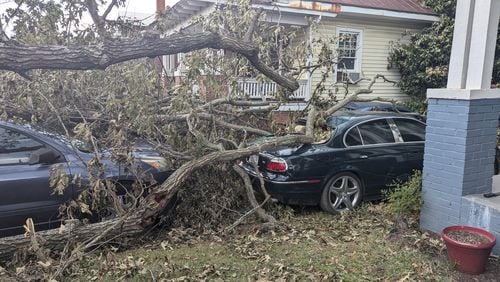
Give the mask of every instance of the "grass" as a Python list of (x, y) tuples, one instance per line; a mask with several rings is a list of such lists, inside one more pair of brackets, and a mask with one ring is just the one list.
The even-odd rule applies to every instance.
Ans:
[(68, 278), (83, 281), (93, 280), (106, 281), (126, 280), (131, 281), (171, 280), (176, 281), (210, 280), (229, 281), (276, 281), (317, 281), (321, 280), (336, 281), (370, 281), (385, 280), (394, 281), (417, 280), (421, 281), (448, 280), (454, 272), (445, 258), (444, 249), (439, 239), (413, 230), (408, 230), (403, 233), (392, 232), (393, 224), (384, 204), (366, 205), (354, 212), (340, 215), (330, 215), (317, 210), (301, 212), (284, 221), (287, 228), (275, 232), (259, 233), (254, 225), (241, 226), (235, 234), (224, 236), (215, 233), (198, 237), (195, 233), (182, 230), (173, 230), (162, 239), (145, 246), (120, 252), (109, 252), (93, 257), (87, 258), (74, 265)]

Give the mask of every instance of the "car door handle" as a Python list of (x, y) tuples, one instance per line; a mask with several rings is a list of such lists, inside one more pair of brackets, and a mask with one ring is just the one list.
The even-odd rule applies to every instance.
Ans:
[(360, 155), (360, 157), (358, 158), (362, 159), (366, 159), (369, 157), (366, 155)]

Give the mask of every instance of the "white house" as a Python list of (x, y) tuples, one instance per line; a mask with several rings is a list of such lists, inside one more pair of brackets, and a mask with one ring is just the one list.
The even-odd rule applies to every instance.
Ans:
[[(279, 21), (281, 24), (299, 28), (303, 31), (297, 40), (302, 41), (309, 41), (314, 38), (337, 35), (340, 39), (337, 43), (337, 48), (342, 64), (338, 64), (332, 77), (331, 85), (344, 81), (348, 77), (354, 80), (359, 77), (371, 77), (377, 74), (382, 74), (392, 80), (398, 80), (400, 76), (397, 70), (388, 68), (388, 63), (387, 59), (391, 44), (400, 40), (409, 32), (416, 32), (438, 20), (438, 16), (430, 9), (422, 6), (418, 0), (333, 0), (311, 1), (279, 0), (271, 4), (254, 4), (255, 8), (262, 7), (266, 10), (266, 21), (273, 22)], [(216, 4), (224, 0), (181, 0), (168, 11), (176, 23), (171, 30), (175, 30), (190, 25), (191, 20), (197, 16), (207, 14), (214, 10)], [(241, 90), (251, 98), (273, 98), (269, 95), (277, 88), (273, 82), (261, 82), (254, 79), (245, 78), (240, 80), (238, 84)], [(321, 78), (319, 73), (305, 74), (300, 82), (301, 86), (292, 97), (299, 105), (293, 108), (300, 109), (300, 101), (308, 101), (311, 91)], [(178, 77), (183, 76), (182, 54), (164, 56), (164, 65), (169, 76)], [(373, 86), (374, 92), (378, 96), (386, 98), (400, 98), (404, 97), (399, 88), (391, 84), (381, 83)], [(316, 28), (310, 28), (311, 18), (317, 23)], [(356, 87), (363, 87), (366, 82), (362, 82)], [(314, 62), (314, 53), (311, 60)]]

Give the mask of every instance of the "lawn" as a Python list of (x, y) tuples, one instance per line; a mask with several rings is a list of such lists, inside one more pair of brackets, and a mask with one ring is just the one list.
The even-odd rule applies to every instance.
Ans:
[(207, 232), (203, 234), (190, 229), (176, 229), (162, 233), (159, 238), (139, 247), (123, 250), (116, 249), (87, 257), (74, 265), (69, 270), (68, 279), (84, 281), (92, 280), (105, 281), (127, 280), (132, 281), (196, 281), (200, 280), (233, 281), (372, 281), (380, 280), (397, 281), (417, 281), (430, 280), (446, 281), (461, 280), (496, 281), (500, 274), (500, 262), (498, 258), (491, 257), (486, 274), (474, 277), (457, 273), (447, 261), (444, 246), (438, 237), (411, 228), (404, 231), (396, 231), (392, 219), (384, 204), (367, 204), (353, 212), (336, 215), (330, 215), (315, 209), (302, 210), (280, 220), (284, 226), (274, 231), (263, 232), (254, 224), (242, 225), (230, 234)]

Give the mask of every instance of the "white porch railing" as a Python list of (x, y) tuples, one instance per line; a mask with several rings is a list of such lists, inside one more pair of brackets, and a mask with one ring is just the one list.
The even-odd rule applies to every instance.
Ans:
[[(260, 81), (254, 78), (242, 78), (237, 81), (237, 89), (234, 89), (234, 94), (244, 95), (249, 97), (249, 99), (274, 99), (274, 95), (276, 94), (278, 86), (275, 82), (265, 81)], [(288, 99), (303, 100), (309, 100), (309, 90), (307, 86), (307, 80), (299, 80), (299, 88)], [(231, 87), (229, 90), (231, 94)]]

